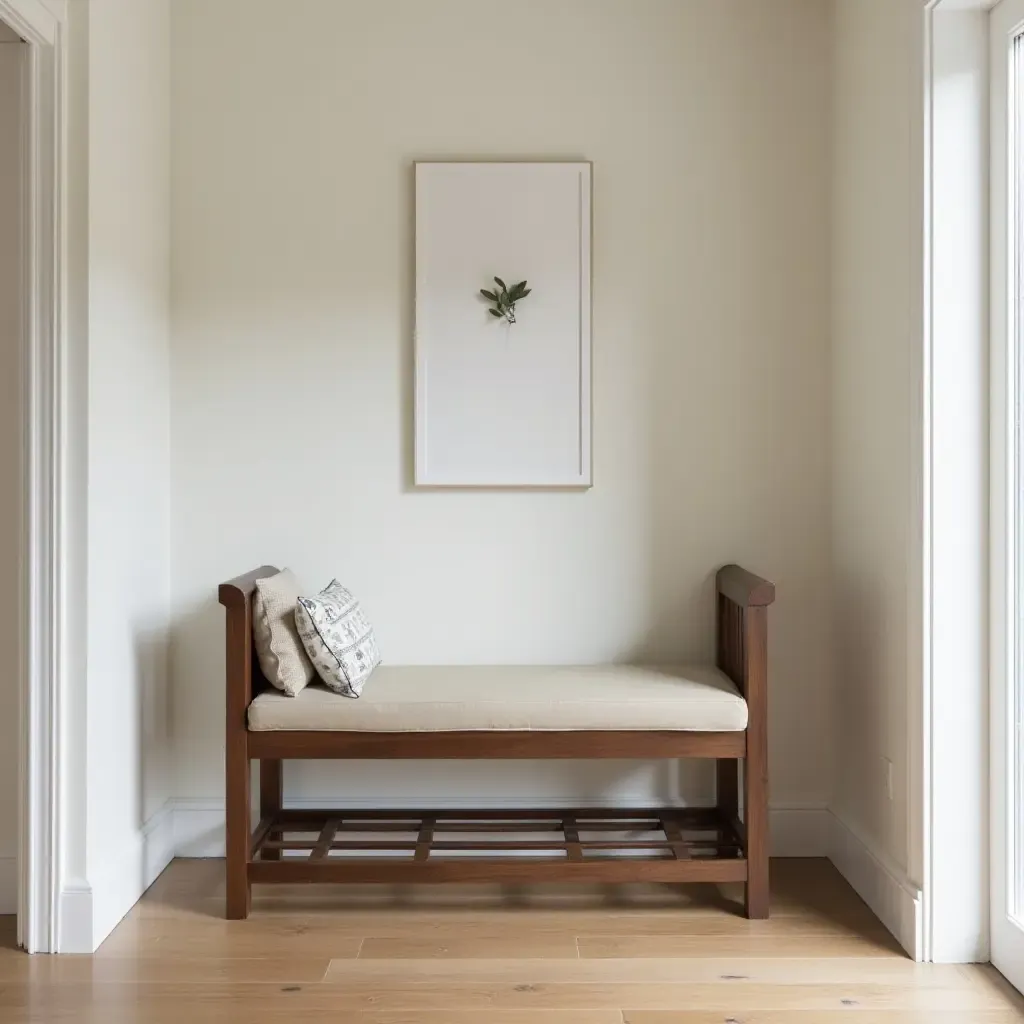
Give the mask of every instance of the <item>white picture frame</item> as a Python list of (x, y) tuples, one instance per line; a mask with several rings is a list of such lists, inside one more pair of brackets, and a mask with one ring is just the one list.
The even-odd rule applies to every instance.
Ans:
[[(592, 165), (588, 162), (418, 162), (415, 166), (416, 241), (415, 350), (415, 485), (425, 487), (478, 487), (589, 488), (592, 484), (591, 427), (591, 205)], [(497, 276), (509, 286), (526, 279), (532, 292), (517, 304), (514, 325), (491, 315), (481, 289), (494, 289)]]

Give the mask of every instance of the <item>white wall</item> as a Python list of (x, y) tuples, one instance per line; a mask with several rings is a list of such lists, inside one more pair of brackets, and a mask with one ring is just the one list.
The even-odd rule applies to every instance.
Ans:
[(87, 674), (88, 868), (94, 906), (94, 942), (103, 936), (145, 889), (153, 870), (152, 832), (169, 793), (167, 661), (169, 590), (169, 421), (168, 396), (169, 256), (169, 3), (165, 0), (91, 0), (88, 17), (88, 643)]
[[(0, 21), (0, 477), (5, 483), (0, 489), (0, 650), (9, 651), (9, 664), (16, 664), (21, 642), (20, 554), (21, 550), (23, 488), (18, 485), (21, 473), (22, 365), (23, 300), (21, 211), (23, 207), (22, 85), (26, 46)], [(0, 686), (0, 914), (15, 913), (17, 901), (19, 698), (17, 673), (8, 671)]]
[[(88, 594), (88, 346), (89, 80), (89, 4), (71, 3), (66, 13), (67, 63), (66, 246), (68, 265), (66, 311), (67, 391), (67, 451), (68, 481), (65, 568), (67, 589), (66, 608), (87, 608)], [(87, 735), (88, 679), (65, 673), (61, 698), (61, 893), (58, 906), (58, 950), (69, 952), (84, 952), (93, 949), (92, 892), (88, 879), (88, 754)], [(86, 665), (88, 648), (87, 615), (66, 615), (67, 664)]]
[[(495, 32), (511, 9), (492, 0), (296, 0), (286, 27), (269, 0), (178, 0), (173, 4), (172, 357), (173, 718), (179, 797), (214, 804), (222, 797), (223, 617), (214, 597), (218, 582), (267, 561), (290, 565), (311, 588), (337, 574), (363, 598), (389, 662), (582, 662), (623, 658), (709, 658), (712, 654), (712, 573), (733, 559), (776, 580), (780, 599), (771, 612), (773, 801), (822, 808), (829, 797), (829, 436), (830, 6), (815, 0), (621, 3), (617, 0), (526, 0), (514, 8), (515, 28)], [(412, 160), (510, 156), (587, 158), (594, 161), (594, 489), (588, 493), (416, 493), (411, 488)], [(376, 764), (297, 766), (286, 779), (288, 795), (403, 803), (419, 799), (508, 801), (650, 799), (672, 790), (663, 768), (632, 764)], [(683, 788), (694, 800), (711, 797), (707, 770), (693, 768)]]
[[(923, 19), (921, 0), (836, 0), (835, 33), (832, 456), (837, 771), (833, 807), (841, 832), (837, 857), (878, 912), (905, 942), (913, 943), (916, 890), (921, 878), (920, 699), (922, 624), (922, 389)], [(892, 796), (888, 795), (887, 762), (891, 764)]]

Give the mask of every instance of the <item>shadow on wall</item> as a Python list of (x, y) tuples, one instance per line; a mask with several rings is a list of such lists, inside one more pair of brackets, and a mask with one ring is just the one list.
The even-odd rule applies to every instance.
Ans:
[[(899, 849), (899, 845), (891, 842), (894, 823), (892, 816), (893, 802), (880, 798), (886, 791), (884, 742), (891, 730), (906, 718), (893, 715), (889, 699), (904, 696), (904, 687), (891, 694), (884, 682), (894, 676), (885, 659), (886, 638), (897, 635), (885, 605), (885, 593), (870, 581), (837, 571), (834, 583), (836, 618), (843, 628), (836, 630), (836, 721), (843, 724), (836, 734), (838, 748), (835, 805), (837, 814), (883, 850)], [(895, 678), (902, 678), (902, 671), (897, 671)]]
[(169, 638), (166, 628), (142, 628), (137, 631), (134, 644), (135, 676), (139, 692), (137, 729), (138, 743), (137, 769), (140, 782), (138, 793), (138, 821), (140, 828), (144, 828), (153, 816), (160, 811), (170, 794), (170, 753), (169, 749), (170, 723)]

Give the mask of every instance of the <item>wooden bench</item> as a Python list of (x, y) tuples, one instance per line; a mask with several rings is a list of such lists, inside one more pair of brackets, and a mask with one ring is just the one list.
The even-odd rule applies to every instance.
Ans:
[[(252, 883), (526, 881), (744, 883), (746, 916), (765, 919), (769, 910), (767, 706), (767, 608), (774, 600), (775, 586), (735, 565), (717, 573), (717, 668), (684, 669), (602, 666), (583, 668), (378, 669), (358, 702), (312, 687), (293, 699), (277, 693), (263, 677), (252, 644), (252, 596), (256, 581), (278, 571), (267, 565), (219, 586), (219, 600), (226, 608), (226, 917), (239, 920), (249, 914)], [(717, 806), (710, 808), (569, 808), (556, 810), (290, 809), (283, 807), (283, 763), (286, 759), (717, 758)], [(250, 761), (259, 760), (259, 822), (251, 821)]]

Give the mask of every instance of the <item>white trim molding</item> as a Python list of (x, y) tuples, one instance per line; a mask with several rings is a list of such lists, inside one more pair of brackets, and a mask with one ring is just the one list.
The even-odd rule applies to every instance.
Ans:
[(838, 870), (913, 959), (920, 961), (924, 958), (922, 900), (922, 891), (911, 882), (907, 875), (855, 829), (831, 811), (828, 815), (828, 856)]
[(161, 874), (175, 855), (175, 839), (172, 801), (168, 801), (146, 821), (128, 845), (119, 851), (117, 857), (94, 874), (90, 871), (90, 880), (79, 878), (71, 879), (64, 884), (60, 893), (59, 934), (57, 948), (61, 954), (92, 954), (137, 902), (139, 897)]
[(94, 952), (93, 934), (93, 899), (92, 888), (85, 879), (73, 878), (64, 881), (58, 899), (58, 910), (59, 931), (56, 935), (56, 951), (71, 954), (86, 954)]
[(0, 0), (0, 19), (29, 43), (46, 47), (53, 47), (57, 45), (62, 24), (66, 16), (66, 0), (53, 0), (49, 6), (40, 0)]
[(65, 0), (0, 0), (0, 17), (29, 44), (27, 252), (27, 329), (24, 333), (25, 452), (21, 477), (24, 491), (21, 580), (24, 644), (19, 660), (22, 747), (19, 754), (21, 802), (19, 821), (18, 940), (30, 952), (56, 951), (60, 849), (60, 697), (63, 680), (62, 637), (63, 610), (64, 458), (64, 303), (65, 251), (64, 230), (66, 41), (64, 32)]
[(1024, 465), (1024, 443), (1020, 423), (1024, 394), (1021, 385), (1024, 356), (1019, 306), (1024, 238), (1021, 233), (1022, 197), (1021, 79), (1024, 72), (1021, 37), (1024, 28), (1024, 0), (1005, 0), (993, 11), (989, 26), (991, 175), (990, 179), (991, 279), (991, 430), (990, 493), (991, 555), (989, 763), (989, 956), (994, 966), (1015, 986), (1024, 989), (1024, 929), (1014, 888), (1020, 859), (1018, 846), (1021, 797), (1017, 761), (1022, 707), (1018, 691), (1022, 649), (1021, 629), (1024, 540), (1021, 527), (1023, 506), (1020, 495)]
[(909, 859), (923, 886), (920, 959), (941, 962), (979, 962), (988, 959), (988, 904), (989, 462), (989, 131), (988, 4), (985, 0), (930, 0), (925, 4), (923, 90), (924, 160), (922, 399), (923, 428), (922, 663), (920, 699), (911, 714), (911, 805), (920, 834)]
[[(92, 894), (92, 925), (91, 948), (75, 952), (92, 952), (112, 931), (137, 902), (141, 894), (150, 886), (169, 864), (175, 854), (172, 809), (171, 801), (167, 801), (117, 853), (114, 858), (95, 871), (90, 867), (89, 877)], [(72, 952), (62, 945), (61, 952)]]

